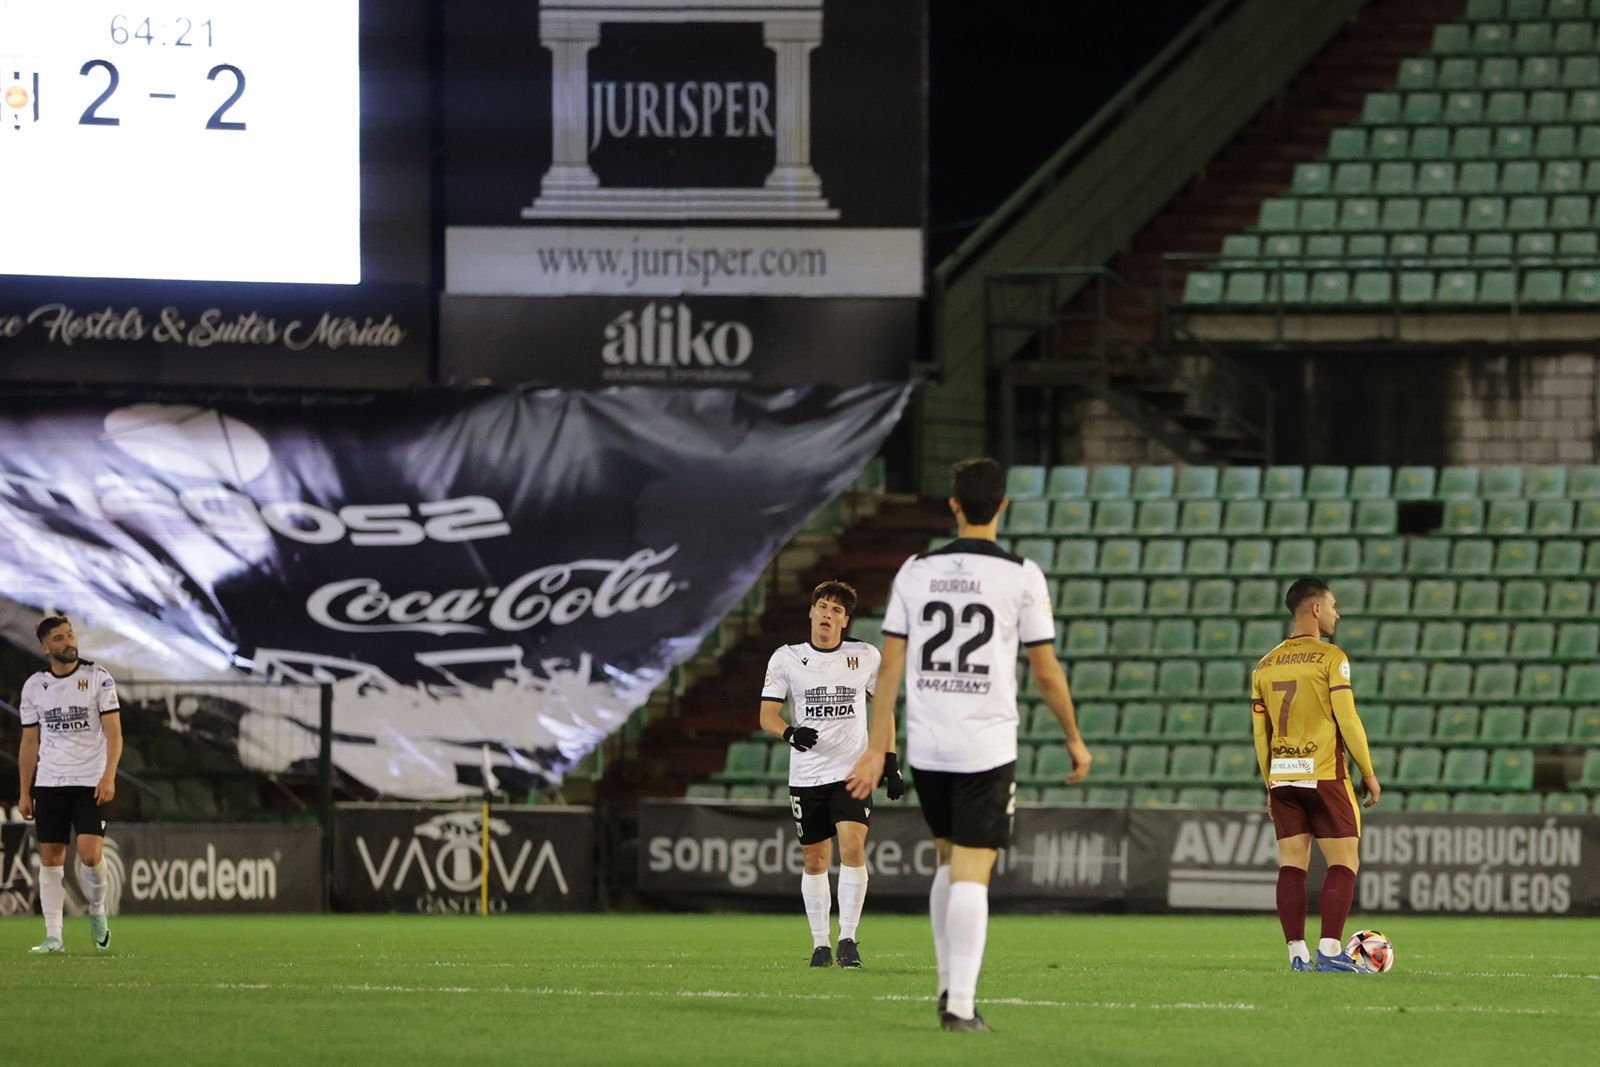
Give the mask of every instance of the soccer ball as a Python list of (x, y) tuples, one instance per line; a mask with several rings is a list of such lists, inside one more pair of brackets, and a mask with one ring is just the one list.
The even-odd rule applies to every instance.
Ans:
[(1394, 948), (1389, 938), (1376, 930), (1363, 930), (1355, 933), (1348, 940), (1345, 947), (1346, 954), (1363, 970), (1372, 973), (1382, 973), (1392, 969), (1395, 958)]

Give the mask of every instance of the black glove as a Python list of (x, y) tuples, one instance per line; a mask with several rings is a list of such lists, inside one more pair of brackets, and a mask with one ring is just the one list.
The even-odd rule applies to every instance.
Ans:
[(798, 752), (806, 752), (817, 744), (819, 737), (818, 732), (813, 728), (801, 726), (802, 727), (788, 727), (783, 734), (783, 740), (788, 743)]
[(887, 788), (888, 797), (892, 802), (902, 799), (905, 793), (905, 783), (899, 768), (897, 754), (893, 752), (886, 752), (884, 758), (884, 773), (879, 785)]

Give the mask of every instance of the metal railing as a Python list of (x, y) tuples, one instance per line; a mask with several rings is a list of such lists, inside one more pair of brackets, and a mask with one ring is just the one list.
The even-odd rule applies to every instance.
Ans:
[[(1006, 271), (986, 278), (985, 307), (987, 357), (990, 367), (1004, 367), (1035, 341), (1040, 361), (1065, 355), (1067, 367), (1098, 381), (1099, 389), (1113, 393), (1113, 378), (1144, 372), (1149, 380), (1180, 390), (1188, 398), (1187, 412), (1212, 416), (1259, 447), (1269, 463), (1274, 430), (1273, 390), (1247, 373), (1229, 354), (1177, 323), (1166, 329), (1162, 305), (1103, 265)], [(1116, 407), (1185, 458), (1200, 458), (1192, 448), (1178, 447), (1173, 434), (1157, 423), (1168, 416), (1148, 413), (1136, 405), (1117, 403)], [(1153, 335), (1130, 327), (1111, 312), (1113, 301), (1131, 301), (1163, 328)], [(1051, 344), (1050, 335), (1066, 333), (1086, 327), (1086, 343)], [(1072, 311), (1071, 303), (1087, 285), (1093, 291), (1084, 311)], [(1174, 341), (1183, 346), (1183, 358), (1172, 355)]]

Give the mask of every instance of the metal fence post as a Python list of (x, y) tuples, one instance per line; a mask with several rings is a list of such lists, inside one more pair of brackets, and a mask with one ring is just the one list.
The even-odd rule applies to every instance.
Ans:
[(322, 832), (321, 865), (323, 910), (331, 911), (334, 850), (333, 751), (333, 685), (325, 682), (320, 685), (320, 713), (318, 781), (319, 811)]

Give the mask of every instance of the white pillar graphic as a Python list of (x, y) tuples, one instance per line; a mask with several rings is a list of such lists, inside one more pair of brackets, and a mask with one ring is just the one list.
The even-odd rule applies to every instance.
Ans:
[(546, 194), (566, 195), (599, 188), (599, 180), (588, 161), (588, 52), (599, 43), (600, 28), (597, 21), (571, 19), (552, 22), (541, 27), (541, 36), (553, 54), (552, 75), (552, 166), (543, 179), (542, 188)]
[(776, 99), (776, 159), (774, 169), (766, 180), (766, 187), (800, 197), (821, 199), (821, 180), (810, 164), (810, 52), (820, 45), (821, 23), (820, 18), (767, 21), (764, 28), (765, 44), (776, 53), (775, 95)]

